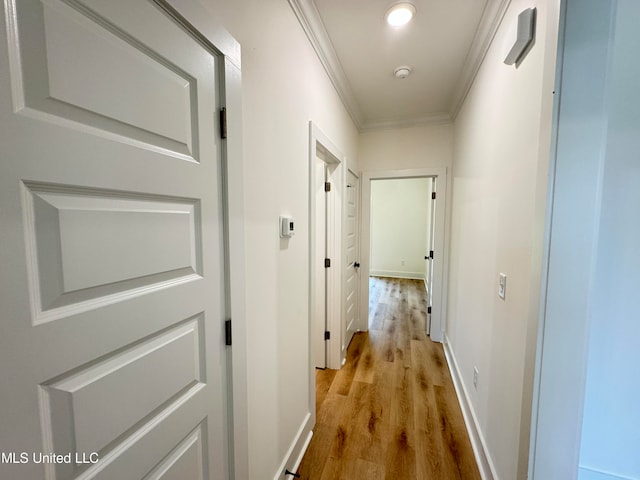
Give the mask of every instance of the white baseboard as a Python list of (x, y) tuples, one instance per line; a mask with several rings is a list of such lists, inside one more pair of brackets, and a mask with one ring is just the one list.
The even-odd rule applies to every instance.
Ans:
[(375, 270), (370, 270), (370, 276), (383, 277), (398, 278), (409, 279), (424, 280), (424, 273), (418, 272), (405, 272), (397, 271)]
[(632, 478), (624, 476), (620, 476), (614, 473), (606, 472), (590, 467), (580, 466), (578, 474), (578, 480), (633, 480)]
[(484, 480), (499, 480), (498, 476), (490, 456), (476, 416), (465, 387), (453, 352), (450, 347), (448, 336), (446, 334), (443, 343), (445, 355), (463, 415), (481, 477)]
[(285, 472), (287, 469), (292, 472), (296, 472), (300, 464), (313, 435), (311, 421), (311, 413), (308, 413), (302, 423), (284, 459), (275, 475), (274, 474), (273, 480), (282, 480), (290, 478), (290, 476), (285, 476)]

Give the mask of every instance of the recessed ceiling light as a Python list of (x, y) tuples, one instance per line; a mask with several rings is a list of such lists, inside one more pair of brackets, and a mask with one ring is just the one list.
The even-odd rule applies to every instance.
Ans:
[(399, 3), (388, 9), (384, 17), (389, 25), (395, 27), (399, 27), (407, 24), (413, 17), (416, 13), (416, 7), (410, 3)]

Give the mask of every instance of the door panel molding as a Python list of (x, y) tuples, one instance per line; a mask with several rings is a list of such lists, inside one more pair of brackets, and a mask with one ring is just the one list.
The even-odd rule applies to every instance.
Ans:
[(342, 266), (343, 294), (342, 303), (343, 307), (341, 327), (341, 364), (346, 360), (347, 349), (353, 335), (359, 328), (359, 312), (360, 302), (359, 298), (360, 278), (360, 272), (355, 262), (359, 262), (360, 212), (360, 175), (347, 167), (346, 177), (345, 194), (343, 210), (344, 214), (343, 235), (344, 254)]
[[(243, 193), (239, 45), (196, 0), (155, 1), (165, 12), (146, 2), (102, 2), (98, 0), (23, 2), (5, 1), (0, 40), (11, 47), (0, 55), (0, 66), (12, 76), (4, 80), (0, 100), (6, 161), (0, 166), (1, 223), (8, 225), (5, 252), (0, 252), (1, 302), (7, 310), (6, 334), (2, 345), (4, 368), (17, 372), (11, 389), (3, 394), (5, 435), (26, 451), (53, 451), (73, 437), (74, 447), (101, 450), (98, 465), (2, 465), (8, 477), (41, 478), (44, 467), (48, 478), (138, 478), (182, 471), (181, 478), (221, 477), (248, 478), (244, 225), (227, 219), (243, 217)], [(87, 41), (71, 42), (87, 56), (95, 49), (115, 61), (132, 58), (137, 75), (122, 79), (128, 92), (121, 106), (116, 86), (90, 80), (97, 72), (88, 72), (47, 34), (68, 41), (79, 36)], [(156, 79), (166, 93), (160, 115), (154, 116), (153, 99), (140, 100), (144, 108), (134, 109), (126, 103)], [(234, 315), (234, 348), (224, 348), (223, 320)], [(227, 139), (210, 134), (219, 130), (217, 107), (227, 107)], [(45, 63), (27, 53), (38, 42), (51, 46)], [(106, 217), (123, 238), (101, 236), (99, 230)], [(104, 404), (106, 398), (133, 399), (131, 408)], [(127, 388), (142, 385), (159, 391), (136, 396)], [(157, 370), (161, 362), (167, 376), (149, 377), (151, 364)], [(139, 39), (134, 42), (113, 33), (117, 27)], [(102, 418), (90, 412), (102, 402), (107, 412)], [(40, 11), (42, 22), (28, 23), (29, 14)], [(71, 86), (86, 74), (83, 91)], [(98, 257), (95, 269), (82, 259)], [(194, 56), (178, 54), (186, 44)], [(148, 56), (140, 44), (159, 54)], [(42, 107), (49, 100), (55, 111)]]

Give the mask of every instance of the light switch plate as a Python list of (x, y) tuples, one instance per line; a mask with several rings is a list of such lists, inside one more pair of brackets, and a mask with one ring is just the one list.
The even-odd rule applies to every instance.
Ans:
[(507, 278), (505, 274), (501, 273), (499, 275), (498, 293), (499, 297), (503, 299), (504, 300), (506, 296), (506, 286)]

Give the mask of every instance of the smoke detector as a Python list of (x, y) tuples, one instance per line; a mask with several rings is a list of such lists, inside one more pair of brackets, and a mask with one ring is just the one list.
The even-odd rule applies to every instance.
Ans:
[(404, 66), (400, 66), (395, 69), (394, 72), (394, 76), (397, 78), (403, 79), (408, 77), (412, 71), (412, 67), (405, 65)]

